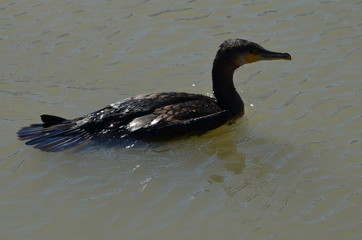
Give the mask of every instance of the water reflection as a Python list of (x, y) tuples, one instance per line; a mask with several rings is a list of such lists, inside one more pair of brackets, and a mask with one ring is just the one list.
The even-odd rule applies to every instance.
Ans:
[[(227, 171), (233, 174), (241, 174), (245, 167), (245, 154), (239, 152), (238, 147), (236, 143), (237, 141), (238, 135), (232, 132), (222, 135), (221, 139), (215, 138), (215, 140), (210, 143), (206, 151), (208, 154), (217, 156), (217, 159), (221, 160), (224, 167)], [(216, 182), (220, 182), (223, 177), (214, 176), (209, 178), (216, 180)]]

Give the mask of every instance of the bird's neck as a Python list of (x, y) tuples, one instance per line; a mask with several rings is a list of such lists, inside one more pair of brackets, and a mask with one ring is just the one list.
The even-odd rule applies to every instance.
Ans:
[(212, 73), (213, 87), (213, 92), (216, 99), (220, 107), (225, 110), (229, 111), (232, 117), (240, 117), (244, 112), (244, 104), (240, 96), (237, 92), (234, 85), (233, 80), (233, 75), (238, 66), (236, 66), (230, 63), (226, 63), (221, 61), (215, 61), (213, 67)]

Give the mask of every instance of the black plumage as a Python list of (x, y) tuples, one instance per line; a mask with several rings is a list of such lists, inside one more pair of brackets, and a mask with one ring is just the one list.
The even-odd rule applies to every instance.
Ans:
[(233, 82), (233, 73), (239, 67), (245, 64), (262, 60), (291, 59), (289, 53), (280, 53), (268, 51), (255, 43), (240, 39), (226, 40), (220, 47), (214, 60), (212, 74), (214, 98), (202, 95), (179, 92), (165, 92), (140, 95), (111, 104), (97, 111), (78, 118), (68, 120), (57, 116), (47, 115), (41, 115), (42, 123), (24, 127), (18, 131), (18, 138), (26, 141), (26, 145), (33, 145), (38, 149), (51, 152), (64, 150), (78, 145), (87, 140), (98, 138), (107, 138), (105, 139), (132, 137), (137, 138), (167, 138), (177, 136), (181, 134), (188, 134), (201, 133), (216, 128), (233, 119), (240, 117), (244, 114), (244, 103), (235, 89)]

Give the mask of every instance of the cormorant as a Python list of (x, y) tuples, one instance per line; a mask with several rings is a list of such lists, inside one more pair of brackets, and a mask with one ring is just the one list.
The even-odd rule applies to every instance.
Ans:
[(26, 145), (32, 145), (36, 148), (44, 151), (53, 152), (64, 150), (78, 145), (89, 139), (102, 138), (108, 139), (117, 138), (167, 138), (181, 134), (201, 132), (216, 128), (231, 120), (241, 117), (244, 113), (244, 103), (234, 87), (233, 76), (235, 70), (245, 64), (265, 60), (276, 60), (280, 59), (291, 60), (290, 54), (270, 51), (253, 42), (241, 39), (231, 39), (223, 42), (220, 46), (213, 63), (212, 76), (214, 98), (198, 94), (179, 92), (166, 92), (138, 95), (112, 104), (92, 113), (70, 120), (50, 115), (41, 115), (42, 123), (29, 125), (20, 129), (17, 133), (20, 140), (26, 140)]

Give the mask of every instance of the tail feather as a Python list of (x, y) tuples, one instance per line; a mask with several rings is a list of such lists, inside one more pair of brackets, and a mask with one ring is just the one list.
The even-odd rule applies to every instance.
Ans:
[(39, 143), (34, 146), (34, 148), (49, 152), (55, 152), (64, 150), (69, 148), (74, 147), (84, 142), (87, 139), (83, 136), (79, 136), (77, 137), (71, 136), (67, 136), (65, 137), (60, 137), (57, 139), (55, 138), (51, 140), (53, 141), (43, 142)]
[(49, 126), (55, 125), (66, 122), (68, 120), (57, 116), (44, 114), (40, 116), (42, 121), (43, 121), (44, 125)]
[(25, 127), (21, 128), (17, 133), (19, 139), (21, 140), (25, 140), (33, 138), (38, 136), (42, 134), (41, 129), (43, 128), (43, 124), (32, 124), (32, 125)]
[(82, 143), (91, 137), (86, 131), (80, 128), (73, 122), (59, 117), (48, 115), (42, 115), (42, 119), (45, 124), (33, 124), (29, 126), (21, 128), (17, 133), (19, 140), (26, 140), (26, 145), (34, 145), (34, 148), (49, 152), (53, 152), (60, 151), (76, 146)]
[(51, 128), (51, 129), (44, 128), (44, 131), (41, 132), (37, 135), (33, 137), (28, 141), (25, 143), (28, 145), (33, 145), (44, 142), (43, 143), (56, 140), (60, 138), (67, 138), (70, 136), (66, 135), (73, 132), (76, 137), (76, 131), (75, 133), (73, 129), (68, 129), (64, 130), (60, 128), (52, 127)]

